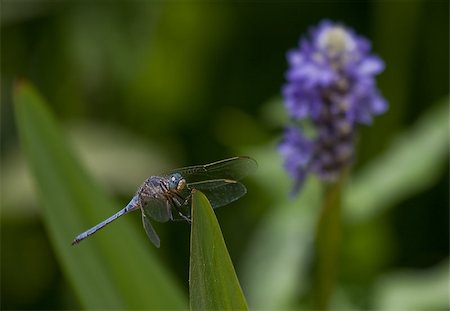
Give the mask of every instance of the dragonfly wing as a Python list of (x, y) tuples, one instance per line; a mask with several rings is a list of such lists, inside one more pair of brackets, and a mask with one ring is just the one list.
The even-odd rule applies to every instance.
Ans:
[(159, 222), (166, 222), (171, 219), (172, 219), (171, 209), (166, 200), (164, 197), (160, 197), (156, 198), (149, 199), (142, 208), (143, 213), (146, 216)]
[(242, 156), (240, 157), (235, 157), (211, 163), (205, 165), (201, 165), (186, 167), (174, 170), (168, 173), (168, 175), (175, 173), (180, 173), (187, 182), (188, 183), (194, 183), (212, 179), (216, 180), (220, 179), (239, 180), (256, 170), (257, 164), (255, 160), (249, 157)]
[(142, 219), (144, 228), (147, 235), (151, 242), (158, 248), (160, 247), (160, 241), (159, 237), (155, 231), (148, 218), (144, 213), (143, 211), (142, 214)]
[(223, 179), (217, 179), (215, 180), (211, 180), (200, 182), (192, 183), (187, 186), (192, 189), (196, 189), (200, 191), (206, 195), (211, 204), (213, 208), (217, 208), (228, 204), (239, 199), (241, 197), (246, 194), (247, 190), (245, 186), (241, 183), (233, 180)]

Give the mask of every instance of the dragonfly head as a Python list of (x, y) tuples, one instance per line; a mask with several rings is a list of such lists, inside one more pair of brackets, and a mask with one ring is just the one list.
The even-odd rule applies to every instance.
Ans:
[(179, 173), (175, 173), (171, 175), (169, 179), (169, 189), (173, 191), (179, 192), (183, 190), (186, 186), (186, 181)]

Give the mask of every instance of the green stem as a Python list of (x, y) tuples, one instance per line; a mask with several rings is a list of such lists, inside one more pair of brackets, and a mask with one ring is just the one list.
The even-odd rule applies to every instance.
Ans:
[(337, 271), (337, 267), (339, 254), (341, 235), (341, 190), (347, 175), (344, 173), (338, 182), (327, 187), (324, 201), (319, 219), (316, 235), (316, 280), (315, 287), (315, 309), (324, 310), (328, 309), (333, 292)]

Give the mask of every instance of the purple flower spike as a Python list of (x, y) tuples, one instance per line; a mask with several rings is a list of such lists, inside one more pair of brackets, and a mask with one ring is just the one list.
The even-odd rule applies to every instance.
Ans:
[(316, 132), (315, 136), (307, 139), (302, 133), (302, 128), (290, 127), (286, 130), (284, 138), (278, 149), (284, 159), (286, 171), (294, 178), (299, 188), (308, 172), (316, 173), (323, 181), (335, 182), (343, 168), (352, 162), (354, 150), (353, 144), (355, 129), (358, 124), (370, 124), (374, 116), (384, 113), (387, 109), (387, 103), (376, 88), (375, 76), (384, 71), (384, 62), (378, 57), (370, 53), (371, 43), (365, 38), (356, 35), (354, 31), (340, 24), (325, 20), (315, 28), (311, 29), (309, 37), (300, 39), (298, 48), (288, 52), (287, 57), (289, 67), (286, 73), (286, 82), (282, 90), (286, 109), (293, 120), (311, 119)]
[(308, 139), (304, 137), (298, 129), (294, 127), (290, 127), (286, 129), (284, 140), (279, 145), (279, 151), (284, 158), (284, 166), (287, 171), (296, 182), (296, 191), (300, 188), (307, 173), (308, 164), (311, 160), (313, 144)]

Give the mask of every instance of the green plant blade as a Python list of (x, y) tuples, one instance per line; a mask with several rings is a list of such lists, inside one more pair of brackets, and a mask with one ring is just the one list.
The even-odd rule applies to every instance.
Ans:
[(249, 246), (242, 263), (242, 282), (251, 309), (258, 310), (286, 310), (298, 308), (296, 299), (307, 291), (311, 282), (307, 280), (311, 273), (311, 246), (314, 240), (314, 231), (317, 220), (317, 212), (320, 202), (321, 186), (317, 180), (310, 178), (305, 184), (301, 195), (295, 199), (284, 198), (276, 203), (250, 240)]
[(105, 195), (102, 190), (84, 171), (71, 152), (57, 124), (44, 101), (32, 86), (24, 81), (16, 86), (15, 99), (15, 108), (19, 137), (33, 175), (43, 211), (44, 223), (63, 270), (78, 295), (83, 306), (90, 309), (185, 309), (187, 304), (181, 291), (162, 264), (153, 253), (153, 246), (146, 240), (144, 231), (131, 223), (129, 217), (123, 217), (78, 246), (74, 247), (69, 244), (75, 235), (108, 217), (120, 208)]
[(449, 287), (448, 280), (449, 263), (448, 259), (432, 267), (425, 269), (416, 269), (418, 270), (406, 269), (398, 270), (382, 276), (378, 279), (374, 286), (373, 302), (374, 305), (373, 310), (385, 310), (389, 311), (400, 310), (450, 310), (448, 296)]
[(191, 251), (190, 262), (190, 304), (191, 310), (248, 310), (247, 304), (238, 280), (228, 252), (217, 220), (213, 210), (207, 198), (200, 191), (194, 191), (192, 201)]

